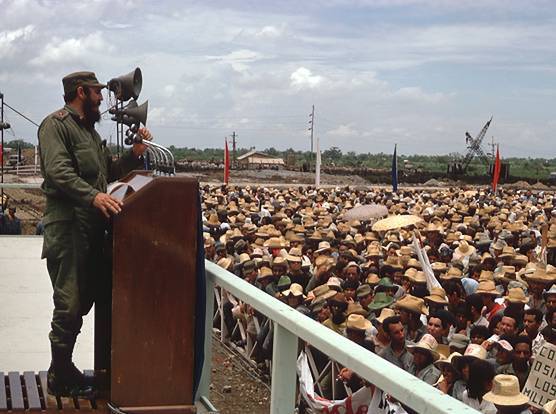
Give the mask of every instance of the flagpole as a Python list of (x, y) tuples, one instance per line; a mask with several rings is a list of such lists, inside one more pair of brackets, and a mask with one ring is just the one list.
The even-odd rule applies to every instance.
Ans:
[(398, 181), (397, 160), (397, 144), (395, 144), (394, 155), (393, 153), (392, 164), (392, 173), (391, 171), (392, 179), (392, 186), (393, 192), (397, 192), (398, 188)]
[(229, 179), (230, 161), (228, 145), (227, 139), (225, 138), (224, 159), (224, 184), (228, 186)]
[(315, 187), (319, 187), (320, 185), (320, 176), (321, 162), (320, 143), (320, 139), (318, 136), (316, 139), (316, 154), (315, 175)]

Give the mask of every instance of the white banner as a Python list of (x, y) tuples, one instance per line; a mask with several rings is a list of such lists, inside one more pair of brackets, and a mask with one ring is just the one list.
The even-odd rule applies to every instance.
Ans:
[(530, 373), (522, 392), (529, 398), (529, 404), (540, 409), (547, 403), (556, 399), (556, 346), (546, 342), (537, 354), (531, 365)]
[(314, 383), (305, 352), (301, 352), (297, 362), (297, 367), (299, 379), (300, 392), (307, 404), (314, 412), (324, 414), (408, 414), (400, 405), (391, 403), (386, 399), (386, 394), (376, 387), (363, 387), (348, 397), (342, 400), (329, 400), (322, 397), (315, 393), (314, 388)]
[(420, 239), (419, 241), (415, 235), (413, 237), (413, 247), (417, 255), (423, 271), (426, 277), (427, 286), (427, 290), (430, 292), (433, 287), (441, 287), (441, 285), (436, 278), (432, 269), (427, 253), (421, 247)]

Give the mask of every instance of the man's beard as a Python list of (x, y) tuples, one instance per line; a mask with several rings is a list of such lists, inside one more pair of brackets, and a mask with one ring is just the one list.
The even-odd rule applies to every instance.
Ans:
[(99, 108), (97, 104), (88, 96), (86, 100), (84, 101), (83, 105), (83, 109), (85, 121), (88, 125), (93, 126), (95, 123), (100, 121), (101, 116), (98, 108)]

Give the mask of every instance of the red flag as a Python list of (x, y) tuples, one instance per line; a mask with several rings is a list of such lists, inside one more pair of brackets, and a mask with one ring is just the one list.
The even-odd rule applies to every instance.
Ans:
[(227, 140), (225, 140), (224, 161), (224, 182), (227, 186), (229, 180), (230, 168), (230, 160), (229, 151), (228, 147)]
[(501, 167), (500, 156), (499, 152), (499, 148), (497, 145), (497, 149), (495, 162), (493, 171), (493, 175), (492, 188), (493, 192), (496, 192), (497, 185), (499, 180)]

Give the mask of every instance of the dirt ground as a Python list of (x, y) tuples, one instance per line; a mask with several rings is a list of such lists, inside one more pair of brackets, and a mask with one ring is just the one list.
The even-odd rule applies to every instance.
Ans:
[(270, 386), (258, 379), (258, 372), (246, 362), (241, 360), (239, 356), (225, 347), (217, 340), (213, 338), (212, 357), (212, 371), (210, 395), (210, 402), (223, 414), (235, 414), (240, 413), (263, 414), (269, 413), (270, 407)]

